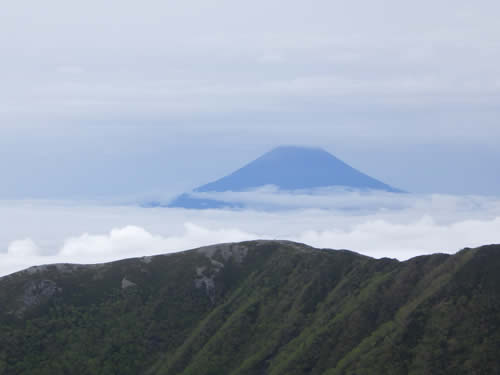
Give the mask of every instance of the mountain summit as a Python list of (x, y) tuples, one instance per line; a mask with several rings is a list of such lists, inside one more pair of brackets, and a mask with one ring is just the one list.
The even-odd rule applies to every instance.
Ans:
[[(390, 192), (402, 192), (355, 169), (336, 157), (322, 149), (316, 148), (293, 146), (280, 146), (268, 152), (234, 172), (222, 178), (194, 189), (193, 193), (228, 192), (239, 192), (251, 190), (263, 186), (272, 185), (283, 191), (289, 191), (333, 187), (341, 187), (356, 190), (376, 190)], [(199, 208), (216, 208), (228, 205), (223, 202), (193, 196), (189, 194), (183, 194), (170, 203), (170, 207)]]
[(265, 185), (274, 185), (282, 190), (293, 190), (317, 188), (321, 187), (340, 186), (358, 189), (369, 189), (389, 191), (397, 190), (375, 179), (360, 172), (324, 150), (317, 148), (312, 148), (293, 146), (280, 146), (266, 153), (257, 159), (234, 172), (218, 180), (195, 189), (196, 192), (204, 192), (243, 191)]

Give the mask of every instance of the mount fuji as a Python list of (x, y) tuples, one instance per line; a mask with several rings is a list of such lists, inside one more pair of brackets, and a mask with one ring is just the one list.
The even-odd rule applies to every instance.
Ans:
[(280, 146), (268, 152), (234, 172), (215, 181), (196, 188), (191, 192), (182, 194), (169, 203), (168, 207), (197, 208), (208, 208), (241, 207), (242, 205), (236, 202), (231, 202), (203, 197), (204, 193), (243, 192), (254, 190), (261, 187), (272, 185), (279, 191), (301, 191), (322, 188), (341, 188), (353, 191), (380, 191), (398, 193), (402, 191), (365, 174), (355, 169), (326, 151), (319, 148), (292, 146)]

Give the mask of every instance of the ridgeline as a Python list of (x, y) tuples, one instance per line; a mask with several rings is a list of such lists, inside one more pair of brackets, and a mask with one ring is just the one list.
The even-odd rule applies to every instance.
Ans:
[(216, 245), (173, 254), (124, 260), (100, 265), (75, 265), (63, 264), (34, 267), (0, 279), (0, 374), (70, 374), (233, 375), (366, 374), (500, 374), (500, 244), (463, 250), (454, 255), (437, 254), (417, 257), (404, 262), (386, 258), (375, 259), (344, 250), (315, 249), (301, 244), (283, 241), (252, 241), (240, 243)]

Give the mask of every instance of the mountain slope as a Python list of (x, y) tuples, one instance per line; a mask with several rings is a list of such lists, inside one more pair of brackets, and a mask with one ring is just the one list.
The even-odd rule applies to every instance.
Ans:
[[(268, 185), (273, 185), (283, 191), (289, 191), (330, 187), (339, 187), (360, 190), (376, 190), (390, 192), (402, 192), (355, 169), (322, 149), (292, 146), (281, 146), (270, 151), (234, 172), (220, 179), (194, 189), (194, 193), (221, 192), (231, 191), (236, 192), (246, 191)], [(199, 208), (220, 208), (226, 206), (235, 206), (234, 202), (223, 202), (212, 199), (202, 198), (186, 193), (178, 197), (170, 203), (170, 207)]]
[(277, 241), (254, 241), (246, 243), (218, 245), (169, 255), (126, 260), (97, 266), (56, 265), (32, 268), (0, 279), (0, 373), (5, 374), (142, 374), (446, 374), (499, 373), (500, 363), (497, 355), (500, 342), (500, 246), (466, 249), (453, 256), (441, 254), (418, 257), (405, 262), (388, 259), (374, 259), (347, 251), (318, 250), (296, 243)]
[(371, 189), (389, 191), (397, 190), (377, 180), (358, 171), (322, 149), (291, 146), (281, 146), (270, 151), (238, 170), (214, 182), (199, 187), (194, 191), (205, 192), (242, 191), (266, 185), (274, 185), (283, 190), (295, 190), (334, 186), (340, 186), (361, 189)]

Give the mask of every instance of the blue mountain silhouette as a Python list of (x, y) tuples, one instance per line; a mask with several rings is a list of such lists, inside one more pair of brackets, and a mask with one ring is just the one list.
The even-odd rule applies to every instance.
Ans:
[[(229, 191), (238, 192), (245, 191), (268, 185), (274, 185), (280, 190), (288, 191), (332, 187), (341, 187), (356, 190), (376, 190), (390, 192), (403, 192), (353, 168), (338, 158), (319, 148), (314, 148), (294, 146), (279, 146), (232, 173), (220, 179), (194, 189), (194, 193), (213, 192), (224, 192)], [(179, 196), (170, 203), (169, 207), (200, 208), (219, 208), (227, 206), (235, 207), (239, 204), (195, 197), (187, 193)]]

